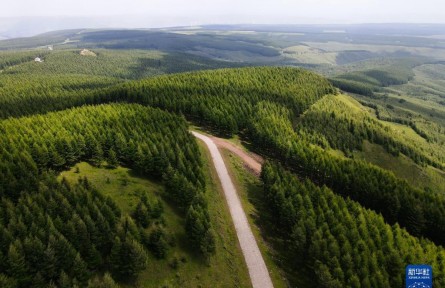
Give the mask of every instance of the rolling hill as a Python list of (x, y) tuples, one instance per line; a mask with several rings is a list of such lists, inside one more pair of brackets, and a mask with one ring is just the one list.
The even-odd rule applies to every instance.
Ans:
[[(428, 57), (368, 50), (359, 52), (323, 50), (320, 43), (343, 42), (346, 33), (358, 45), (376, 45), (383, 49), (392, 34), (376, 36), (376, 27), (360, 27), (368, 33), (359, 33), (350, 26), (345, 33), (319, 32), (320, 27), (209, 26), (198, 29), (174, 28), (168, 30), (79, 30), (55, 32), (29, 38), (1, 41), (0, 64), (0, 119), (0, 286), (9, 287), (43, 287), (49, 283), (61, 286), (95, 287), (95, 282), (108, 281), (125, 286), (159, 287), (208, 285), (214, 276), (221, 286), (249, 286), (250, 280), (215, 175), (205, 151), (188, 131), (192, 125), (213, 135), (218, 135), (259, 154), (266, 159), (260, 178), (250, 174), (235, 158), (228, 167), (243, 196), (242, 203), (255, 211), (255, 219), (248, 215), (251, 226), (261, 230), (254, 235), (264, 256), (275, 286), (296, 285), (303, 287), (399, 287), (404, 284), (404, 266), (413, 263), (427, 263), (433, 266), (435, 287), (445, 286), (445, 159), (442, 90), (440, 55)], [(415, 38), (428, 32), (414, 29), (413, 35), (400, 36), (400, 45), (412, 50)], [(438, 43), (431, 39), (422, 44), (426, 50)], [(290, 66), (304, 66), (325, 74), (329, 78), (308, 70)], [(82, 55), (82, 49), (89, 49), (94, 54)], [(49, 50), (41, 45), (53, 45), (54, 50)], [(44, 62), (33, 61), (38, 55)]]

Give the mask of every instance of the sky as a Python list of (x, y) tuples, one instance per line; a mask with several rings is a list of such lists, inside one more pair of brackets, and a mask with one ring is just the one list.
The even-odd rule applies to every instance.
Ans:
[(441, 0), (301, 0), (140, 0), (11, 0), (0, 0), (0, 3), (5, 2), (0, 11), (0, 17), (47, 16), (82, 17), (96, 17), (104, 19), (110, 16), (122, 16), (120, 19), (123, 24), (130, 23), (154, 26), (173, 26), (177, 25), (241, 23), (254, 24), (324, 24), (339, 23), (343, 24), (354, 23), (401, 23), (405, 22), (414, 23), (445, 23), (445, 1)]

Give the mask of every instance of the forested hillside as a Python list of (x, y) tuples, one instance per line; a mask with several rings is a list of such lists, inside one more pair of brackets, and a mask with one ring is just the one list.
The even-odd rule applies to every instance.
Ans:
[(264, 106), (258, 106), (255, 116), (252, 120), (251, 139), (261, 151), (281, 161), (287, 166), (302, 176), (307, 177), (320, 184), (325, 184), (339, 194), (346, 196), (358, 201), (367, 208), (371, 208), (383, 214), (389, 223), (397, 222), (413, 234), (427, 236), (439, 244), (443, 244), (444, 235), (443, 225), (438, 223), (444, 223), (445, 219), (444, 209), (445, 201), (443, 194), (439, 193), (432, 193), (414, 188), (405, 181), (398, 179), (391, 173), (365, 162), (335, 156), (319, 147), (313, 145), (312, 137), (293, 132), (291, 119), (280, 116), (285, 114), (276, 109), (263, 109)]
[[(243, 64), (238, 64), (218, 61), (183, 53), (170, 53), (153, 50), (112, 50), (96, 49), (91, 51), (92, 55), (81, 55), (81, 50), (77, 49), (62, 50), (49, 52), (46, 50), (40, 49), (35, 51), (19, 52), (0, 52), (0, 118), (6, 118), (10, 116), (20, 116), (46, 112), (82, 105), (88, 103), (101, 103), (106, 100), (99, 101), (94, 98), (104, 89), (129, 80), (164, 74), (198, 70), (243, 66)], [(42, 57), (43, 62), (35, 62), (34, 57)]]
[[(405, 157), (420, 167), (427, 167), (444, 173), (445, 160), (440, 136), (428, 140), (419, 134), (420, 128), (409, 128), (412, 134), (395, 134), (392, 126), (370, 112), (369, 108), (340, 93), (326, 78), (303, 69), (284, 67), (258, 67), (223, 69), (162, 75), (167, 73), (245, 65), (205, 59), (187, 54), (153, 51), (108, 50), (95, 48), (88, 56), (81, 55), (78, 49), (42, 53), (44, 63), (34, 62), (28, 52), (6, 54), (0, 61), (4, 71), (0, 73), (0, 172), (0, 284), (6, 287), (42, 287), (51, 283), (63, 287), (86, 286), (93, 277), (107, 273), (106, 278), (131, 285), (148, 260), (147, 252), (154, 250), (153, 239), (162, 243), (156, 229), (148, 224), (158, 216), (148, 213), (152, 204), (142, 199), (130, 215), (123, 214), (118, 205), (93, 187), (87, 177), (75, 184), (56, 180), (55, 175), (83, 161), (112, 169), (120, 165), (129, 167), (165, 186), (165, 196), (186, 219), (184, 227), (195, 253), (210, 259), (215, 252), (215, 235), (209, 214), (201, 156), (195, 141), (189, 132), (187, 120), (216, 134), (229, 137), (236, 136), (249, 143), (249, 147), (269, 160), (280, 164), (266, 164), (262, 174), (264, 197), (270, 206), (259, 214), (272, 215), (275, 236), (292, 248), (280, 258), (296, 258), (288, 272), (298, 276), (300, 264), (315, 277), (313, 287), (402, 287), (405, 264), (426, 263), (434, 266), (436, 287), (444, 286), (445, 268), (445, 195), (441, 189), (415, 187), (392, 173), (354, 156), (367, 143), (378, 146), (394, 157)], [(335, 77), (335, 81), (350, 81), (375, 87), (404, 83), (412, 78), (410, 71), (397, 74), (397, 66), (391, 70), (374, 70)], [(124, 48), (108, 33), (102, 32), (103, 47)], [(418, 64), (408, 62), (409, 69)], [(270, 53), (269, 48), (257, 53)]]
[(297, 176), (286, 171), (281, 167), (267, 162), (263, 167), (261, 178), (264, 183), (264, 193), (268, 202), (275, 229), (289, 246), (287, 258), (293, 269), (298, 269), (302, 265), (310, 265), (314, 269), (313, 273), (319, 287), (403, 287), (404, 271), (407, 263), (428, 263), (436, 271), (434, 286), (442, 288), (445, 284), (445, 252), (443, 248), (423, 239), (420, 240), (410, 235), (396, 224), (392, 226), (385, 223), (385, 219), (373, 211), (365, 209), (355, 202), (336, 195), (329, 189), (325, 187), (318, 187), (308, 180), (299, 180)]
[(418, 58), (410, 57), (412, 58), (399, 59), (395, 62), (379, 68), (370, 69), (342, 74), (336, 77), (332, 80), (335, 85), (344, 90), (349, 92), (371, 96), (373, 95), (373, 92), (381, 90), (382, 87), (386, 87), (392, 85), (397, 85), (404, 84), (414, 78), (413, 68), (422, 64), (427, 60), (424, 58)]
[(213, 254), (213, 238), (205, 201), (201, 194), (205, 190), (198, 147), (187, 130), (187, 125), (183, 119), (159, 110), (135, 105), (108, 105), (73, 109), (50, 114), (8, 120), (0, 122), (2, 155), (0, 174), (0, 193), (2, 200), (0, 217), (2, 270), (5, 283), (17, 283), (18, 287), (28, 287), (32, 283), (38, 283), (37, 286), (52, 282), (65, 285), (67, 280), (83, 287), (93, 273), (99, 271), (111, 271), (114, 278), (126, 281), (135, 277), (145, 266), (146, 261), (145, 250), (151, 247), (145, 228), (150, 215), (137, 213), (131, 218), (123, 217), (115, 204), (90, 187), (87, 177), (72, 188), (66, 181), (60, 184), (55, 180), (52, 171), (59, 171), (84, 159), (96, 165), (102, 165), (103, 161), (111, 165), (124, 164), (157, 179), (164, 177), (167, 195), (180, 207), (187, 218), (187, 230), (197, 250), (207, 255)]
[(354, 101), (343, 96), (338, 97), (328, 96), (319, 101), (308, 110), (304, 114), (298, 122), (296, 129), (306, 131), (304, 132), (314, 134), (326, 139), (330, 147), (341, 150), (347, 154), (354, 150), (361, 150), (363, 146), (363, 141), (366, 140), (383, 146), (389, 153), (397, 156), (401, 153), (409, 157), (417, 163), (421, 163), (431, 165), (439, 168), (443, 168), (445, 151), (443, 145), (436, 145), (420, 137), (414, 138), (409, 135), (404, 134), (394, 133), (394, 129), (389, 125), (377, 119), (367, 112), (361, 105)]
[(333, 87), (322, 77), (301, 69), (283, 68), (250, 68), (223, 70), (183, 74), (165, 77), (161, 77), (125, 84), (111, 92), (111, 99), (136, 102), (163, 108), (173, 112), (185, 114), (203, 125), (214, 128), (219, 132), (231, 135), (245, 128), (256, 103), (263, 100), (268, 100), (275, 103), (279, 103), (291, 109), (297, 115), (301, 113), (317, 100), (329, 93), (334, 93)]

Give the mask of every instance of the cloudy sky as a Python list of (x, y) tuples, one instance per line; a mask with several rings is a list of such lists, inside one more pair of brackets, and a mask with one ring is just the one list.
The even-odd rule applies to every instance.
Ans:
[(306, 23), (351, 23), (392, 22), (445, 23), (445, 0), (295, 0), (37, 0), (16, 0), (12, 1), (0, 0), (9, 2), (0, 9), (0, 17), (45, 16), (69, 16), (73, 17), (84, 16), (126, 16), (121, 18), (123, 24), (138, 21), (143, 17), (150, 26), (224, 23), (277, 23), (286, 24), (293, 23), (297, 24)]

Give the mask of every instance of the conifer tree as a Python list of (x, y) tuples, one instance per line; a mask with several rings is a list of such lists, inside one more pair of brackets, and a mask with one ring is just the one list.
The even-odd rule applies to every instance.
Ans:
[(107, 162), (110, 168), (116, 168), (119, 164), (119, 162), (116, 153), (113, 149), (110, 149), (108, 153)]
[(25, 258), (25, 256), (22, 251), (20, 242), (17, 240), (9, 246), (8, 255), (8, 274), (12, 276), (13, 278), (17, 280), (19, 287), (27, 284), (29, 280), (28, 270)]
[(73, 264), (72, 270), (71, 271), (71, 275), (73, 279), (77, 279), (82, 286), (86, 285), (87, 282), (89, 278), (89, 272), (87, 268), (87, 265), (81, 257), (79, 253), (78, 253), (75, 258)]
[(140, 201), (132, 214), (132, 216), (136, 223), (144, 228), (147, 228), (149, 224), (150, 216), (147, 208), (145, 204), (141, 201)]
[(17, 281), (13, 278), (11, 278), (9, 277), (4, 274), (0, 274), (0, 287), (7, 288), (17, 288), (18, 286)]
[(96, 277), (88, 282), (88, 288), (119, 288), (119, 286), (113, 279), (109, 273), (105, 273), (105, 274), (101, 279), (97, 277)]

